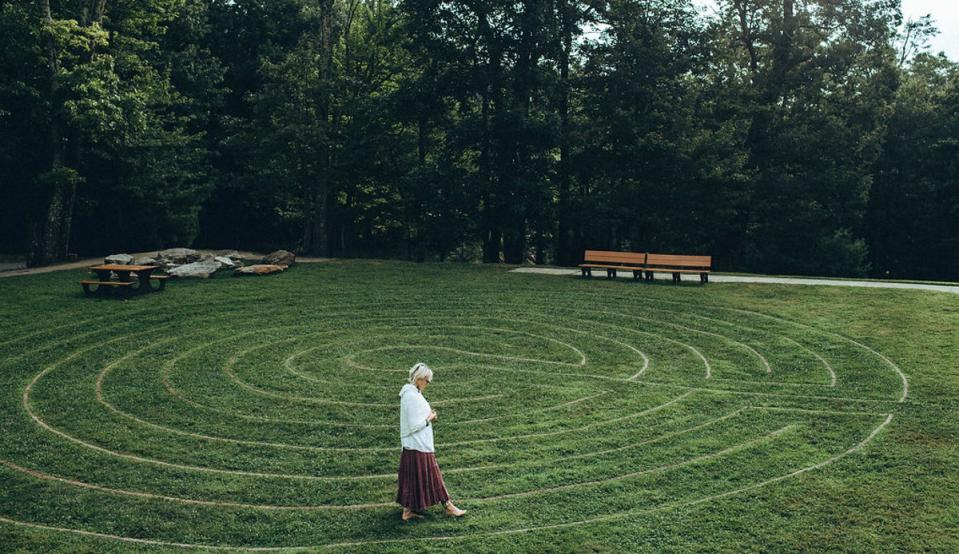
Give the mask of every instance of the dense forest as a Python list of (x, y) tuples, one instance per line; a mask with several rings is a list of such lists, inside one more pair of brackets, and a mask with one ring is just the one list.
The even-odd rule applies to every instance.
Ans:
[(903, 21), (898, 0), (720, 0), (703, 8), (688, 0), (0, 0), (0, 229), (3, 252), (27, 254), (35, 266), (62, 259), (69, 253), (100, 254), (175, 246), (294, 250), (302, 254), (569, 265), (577, 263), (586, 248), (710, 254), (719, 270), (959, 280), (959, 66), (927, 49), (931, 20)]

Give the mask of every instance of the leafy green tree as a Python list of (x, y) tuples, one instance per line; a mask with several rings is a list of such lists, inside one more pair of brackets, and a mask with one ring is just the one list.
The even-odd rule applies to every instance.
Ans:
[[(18, 74), (8, 76), (9, 89), (22, 93), (4, 98), (18, 115), (16, 124), (23, 133), (20, 137), (34, 143), (46, 159), (34, 158), (16, 177), (20, 187), (30, 188), (27, 216), (31, 239), (31, 264), (40, 265), (65, 257), (73, 241), (81, 250), (93, 244), (110, 248), (145, 247), (172, 242), (190, 242), (197, 231), (197, 212), (211, 181), (205, 169), (208, 151), (202, 143), (202, 124), (198, 124), (191, 97), (178, 91), (171, 81), (171, 74), (189, 57), (189, 43), (161, 42), (172, 21), (184, 16), (189, 6), (202, 8), (201, 4), (175, 0), (155, 0), (149, 3), (99, 0), (95, 2), (58, 2), (55, 12), (49, 1), (3, 5), (5, 24), (17, 29), (26, 52), (33, 52)], [(217, 95), (209, 80), (193, 90), (208, 99)], [(210, 62), (212, 82), (217, 81), (217, 64)], [(181, 70), (179, 77), (185, 84), (189, 70)]]
[(867, 225), (872, 266), (876, 276), (898, 278), (955, 279), (959, 272), (959, 235), (955, 231), (959, 208), (959, 80), (959, 66), (943, 57), (919, 54), (907, 68), (890, 117), (881, 155), (876, 167), (875, 182), (870, 197)]
[(294, 48), (307, 28), (309, 22), (300, 16), (302, 4), (299, 0), (278, 0), (267, 2), (256, 0), (214, 0), (208, 2), (207, 17), (210, 31), (201, 42), (224, 68), (222, 106), (210, 114), (211, 124), (206, 130), (209, 142), (216, 146), (212, 163), (216, 177), (215, 187), (200, 214), (201, 227), (198, 241), (206, 245), (225, 248), (243, 246), (253, 249), (293, 248), (302, 237), (302, 211), (292, 191), (293, 186), (285, 175), (271, 176), (278, 171), (263, 150), (268, 128), (260, 128), (262, 118), (269, 122), (268, 114), (258, 112), (258, 99), (269, 75), (265, 68)]
[(896, 57), (890, 41), (900, 18), (897, 2), (868, 2), (861, 0), (728, 0), (723, 3), (722, 26), (730, 32), (728, 39), (741, 45), (738, 56), (729, 61), (738, 65), (748, 80), (737, 87), (743, 94), (743, 109), (750, 114), (750, 130), (745, 145), (749, 153), (748, 168), (755, 173), (750, 199), (747, 253), (742, 268), (769, 272), (860, 275), (868, 270), (863, 218), (871, 184), (871, 168), (878, 158), (885, 120), (897, 84)]
[(712, 254), (718, 268), (767, 272), (956, 278), (956, 179), (957, 93), (955, 64), (925, 52), (935, 28), (927, 17), (903, 23), (898, 0), (719, 0), (715, 16), (699, 16), (692, 0), (468, 0), (0, 0), (0, 174), (5, 202), (0, 204), (3, 251), (31, 251), (33, 264), (49, 263), (74, 250), (88, 253), (178, 245), (295, 249), (304, 254), (575, 264), (587, 247)]

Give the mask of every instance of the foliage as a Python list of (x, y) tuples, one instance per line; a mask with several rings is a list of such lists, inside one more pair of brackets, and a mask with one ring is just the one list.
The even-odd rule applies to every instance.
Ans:
[(929, 279), (947, 279), (959, 273), (959, 260), (953, 254), (959, 246), (956, 233), (951, 231), (959, 215), (959, 67), (942, 57), (920, 55), (906, 70), (889, 122), (889, 130), (876, 171), (876, 179), (870, 199), (867, 227), (872, 261), (878, 275), (889, 277), (913, 277)]
[[(438, 0), (126, 0), (54, 2), (50, 22), (43, 17), (44, 0), (0, 1), (0, 165), (7, 198), (0, 218), (6, 251), (22, 251), (60, 234), (48, 254), (57, 258), (69, 249), (88, 253), (182, 245), (268, 249), (282, 247), (319, 255), (397, 257), (419, 260), (471, 257), (488, 262), (575, 264), (587, 248), (711, 254), (718, 269), (779, 273), (947, 278), (959, 276), (959, 236), (950, 222), (959, 206), (955, 161), (955, 63), (927, 52), (935, 27), (928, 17), (903, 22), (898, 0), (721, 0), (712, 14), (698, 13), (692, 0), (540, 0), (465, 2)], [(37, 178), (59, 166), (77, 172), (85, 185), (38, 190)]]

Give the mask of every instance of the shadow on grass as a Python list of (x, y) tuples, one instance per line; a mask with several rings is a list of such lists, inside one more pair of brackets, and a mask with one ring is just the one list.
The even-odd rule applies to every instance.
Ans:
[(580, 275), (568, 275), (567, 279), (585, 282), (595, 281), (609, 283), (620, 283), (632, 286), (674, 287), (699, 287), (708, 286), (709, 282), (705, 285), (696, 280), (683, 280), (678, 283), (668, 279), (656, 279), (651, 281), (647, 281), (643, 279), (638, 279), (617, 277), (612, 279), (609, 279), (603, 276), (596, 276), (584, 278)]

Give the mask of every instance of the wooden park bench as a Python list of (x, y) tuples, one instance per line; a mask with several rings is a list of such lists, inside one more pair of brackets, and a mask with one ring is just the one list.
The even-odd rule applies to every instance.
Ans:
[(682, 274), (699, 274), (701, 283), (706, 284), (711, 270), (711, 256), (694, 256), (585, 250), (584, 263), (579, 264), (583, 277), (591, 277), (593, 268), (606, 270), (608, 279), (615, 278), (619, 270), (632, 271), (634, 279), (638, 279), (644, 275), (647, 281), (653, 280), (655, 273), (671, 273), (674, 282), (680, 282)]
[(708, 277), (711, 270), (711, 256), (664, 255), (647, 253), (645, 267), (646, 280), (653, 280), (655, 272), (671, 273), (674, 282), (681, 282), (681, 274), (699, 274), (701, 283), (708, 283)]
[(646, 253), (641, 253), (585, 250), (584, 263), (579, 264), (583, 277), (591, 277), (593, 268), (606, 270), (608, 279), (616, 278), (617, 270), (632, 271), (634, 279), (638, 279), (642, 276), (646, 261)]

